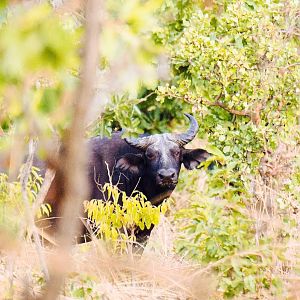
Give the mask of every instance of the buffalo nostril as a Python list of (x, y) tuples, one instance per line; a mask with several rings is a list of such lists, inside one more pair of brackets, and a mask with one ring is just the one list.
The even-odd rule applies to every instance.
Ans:
[(163, 174), (159, 173), (158, 174), (158, 175), (160, 179), (164, 179), (165, 177)]
[(161, 180), (166, 179), (173, 179), (176, 177), (176, 173), (175, 170), (171, 169), (163, 169), (158, 171), (158, 176)]

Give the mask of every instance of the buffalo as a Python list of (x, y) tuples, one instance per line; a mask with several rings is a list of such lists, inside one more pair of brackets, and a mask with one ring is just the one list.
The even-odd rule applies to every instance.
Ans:
[[(89, 187), (89, 199), (106, 199), (99, 187), (110, 181), (129, 196), (135, 190), (142, 192), (153, 205), (160, 205), (164, 199), (168, 198), (176, 187), (182, 163), (189, 170), (196, 168), (211, 155), (203, 149), (186, 149), (183, 147), (194, 139), (198, 130), (198, 124), (195, 118), (189, 114), (185, 114), (190, 122), (190, 128), (184, 133), (178, 134), (168, 133), (149, 135), (145, 135), (135, 138), (122, 138), (122, 132), (113, 133), (111, 138), (94, 137), (88, 140), (89, 161), (87, 166)], [(51, 204), (52, 209), (50, 226), (55, 229), (61, 210), (61, 203), (57, 203), (58, 196), (62, 191), (62, 186), (60, 186), (60, 179), (57, 175), (53, 181), (44, 202)], [(150, 233), (152, 228), (137, 232), (137, 240), (141, 242), (146, 240)], [(82, 229), (83, 235), (89, 235), (83, 224)]]

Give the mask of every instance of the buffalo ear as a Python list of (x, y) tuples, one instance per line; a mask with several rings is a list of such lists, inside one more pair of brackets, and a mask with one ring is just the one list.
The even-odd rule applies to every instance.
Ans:
[(117, 160), (116, 165), (115, 167), (121, 170), (122, 171), (128, 171), (135, 174), (139, 173), (140, 170), (144, 163), (143, 155), (139, 154), (135, 154), (129, 153), (122, 156)]
[(205, 161), (210, 155), (208, 152), (202, 149), (183, 149), (182, 153), (183, 161), (185, 168), (190, 170), (194, 169), (198, 166), (199, 166), (201, 162)]

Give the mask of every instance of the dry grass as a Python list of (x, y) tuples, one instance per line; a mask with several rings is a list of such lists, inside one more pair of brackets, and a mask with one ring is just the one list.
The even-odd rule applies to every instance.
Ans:
[[(273, 268), (273, 272), (283, 279), (289, 294), (289, 299), (300, 299), (300, 279), (298, 271), (300, 264), (299, 256), (300, 250), (300, 243), (299, 236), (300, 222), (299, 213), (300, 203), (295, 197), (300, 191), (299, 186), (294, 186), (294, 191), (290, 191), (284, 187), (289, 184), (293, 175), (297, 170), (298, 164), (297, 160), (300, 154), (300, 150), (299, 146), (293, 146), (281, 143), (276, 150), (272, 154), (267, 152), (261, 163), (260, 174), (253, 181), (253, 202), (249, 210), (252, 216), (256, 221), (256, 237), (258, 242), (260, 236), (264, 235), (274, 242), (270, 245), (275, 249), (280, 248), (284, 249), (285, 259), (279, 261), (274, 254)], [(284, 238), (287, 233), (289, 237), (288, 242), (284, 242)], [(294, 226), (289, 226), (287, 221), (294, 224)]]
[[(85, 244), (75, 246), (72, 253), (70, 264), (66, 265), (66, 256), (62, 254), (58, 262), (53, 249), (42, 248), (46, 255), (48, 266), (59, 270), (69, 268), (68, 277), (60, 299), (74, 299), (70, 296), (76, 289), (92, 287), (90, 299), (95, 299), (92, 297), (100, 296), (105, 299), (208, 299), (210, 294), (214, 293), (215, 283), (212, 276), (206, 272), (202, 273), (192, 265), (184, 261), (173, 253), (172, 246), (173, 242), (171, 226), (164, 218), (151, 237), (142, 256), (118, 255), (113, 255), (101, 241), (95, 241)], [(41, 292), (42, 275), (37, 254), (33, 243), (29, 241), (24, 241), (16, 247), (12, 246), (1, 253), (0, 276), (0, 294), (6, 299), (37, 298)]]

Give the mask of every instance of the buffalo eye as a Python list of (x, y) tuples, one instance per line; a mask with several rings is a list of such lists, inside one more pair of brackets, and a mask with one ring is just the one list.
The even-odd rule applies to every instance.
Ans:
[(151, 149), (147, 149), (146, 153), (146, 157), (150, 160), (154, 159), (157, 155), (157, 152), (155, 150)]
[(179, 158), (181, 153), (179, 149), (173, 149), (171, 152), (173, 157), (178, 158)]

